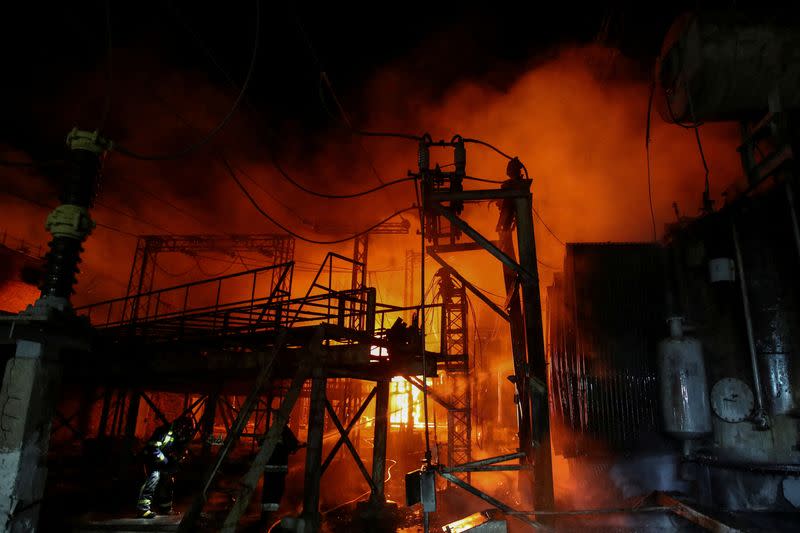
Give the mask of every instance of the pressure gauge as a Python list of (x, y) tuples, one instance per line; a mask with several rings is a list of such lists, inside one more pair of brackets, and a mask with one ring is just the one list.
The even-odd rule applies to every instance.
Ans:
[(711, 405), (714, 412), (719, 418), (727, 422), (734, 423), (742, 422), (748, 418), (752, 412), (754, 405), (754, 398), (753, 393), (748, 385), (744, 382), (735, 378), (725, 378), (718, 381), (713, 387), (711, 393)]

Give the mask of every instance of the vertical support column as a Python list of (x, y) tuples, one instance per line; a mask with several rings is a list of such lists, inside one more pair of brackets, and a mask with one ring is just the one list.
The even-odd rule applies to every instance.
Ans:
[(376, 490), (371, 494), (370, 503), (374, 506), (378, 506), (385, 503), (385, 489), (386, 455), (388, 431), (388, 418), (390, 387), (390, 381), (386, 380), (378, 381), (375, 388), (377, 389), (375, 405), (374, 440), (372, 470), (372, 479)]
[(104, 437), (106, 434), (111, 404), (113, 397), (113, 389), (106, 386), (103, 395), (103, 402), (99, 419), (97, 437)]
[(206, 400), (201, 422), (202, 454), (207, 457), (211, 452), (211, 446), (210, 439), (213, 435), (216, 416), (216, 410), (220, 395), (218, 390), (216, 390), (209, 394)]
[(56, 389), (60, 380), (60, 367), (56, 358), (57, 352), (49, 349), (43, 343), (20, 339), (17, 343), (15, 356), (7, 362), (0, 397), (0, 403), (3, 407), (0, 416), (2, 428), (0, 432), (0, 531), (7, 533), (33, 532), (37, 530), (39, 513), (47, 475), (46, 456), (48, 451), (51, 423), (55, 409)]
[[(531, 420), (530, 407), (527, 389), (522, 385), (526, 380), (528, 369), (526, 354), (524, 319), (517, 287), (517, 274), (509, 267), (504, 264), (503, 269), (506, 292), (509, 296), (508, 303), (509, 322), (511, 333), (511, 346), (516, 380), (515, 385), (517, 392), (516, 402), (519, 438), (521, 451), (530, 457), (532, 451)], [(512, 259), (516, 258), (510, 229), (501, 229), (499, 233), (501, 250)]]
[(141, 400), (141, 390), (135, 389), (130, 392), (130, 396), (125, 421), (125, 426), (123, 451), (120, 462), (120, 474), (124, 479), (131, 464), (133, 457), (133, 453), (136, 436), (136, 430)]
[(528, 388), (532, 421), (532, 435), (534, 443), (535, 483), (535, 507), (541, 509), (551, 509), (554, 502), (548, 392), (547, 363), (544, 342), (537, 259), (532, 214), (532, 197), (530, 193), (524, 197), (515, 199), (514, 204), (516, 215), (517, 236), (521, 267), (533, 275), (533, 281), (521, 280), (523, 309), (525, 320), (525, 337), (527, 342), (528, 362), (530, 373), (526, 382), (520, 386)]
[(324, 429), (326, 389), (326, 380), (322, 367), (316, 367), (312, 372), (310, 405), (309, 412), (309, 419), (304, 487), (303, 516), (307, 524), (311, 526), (311, 531), (318, 531), (321, 517), (319, 509), (322, 451)]

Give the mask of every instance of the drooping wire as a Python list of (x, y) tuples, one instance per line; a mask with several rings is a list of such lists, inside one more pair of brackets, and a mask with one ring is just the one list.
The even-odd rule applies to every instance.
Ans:
[(248, 88), (253, 74), (255, 70), (258, 49), (260, 41), (261, 17), (260, 0), (256, 0), (256, 25), (253, 49), (250, 62), (247, 73), (239, 93), (231, 108), (221, 121), (207, 134), (203, 138), (181, 150), (172, 153), (156, 154), (142, 154), (115, 143), (113, 148), (117, 151), (127, 156), (138, 159), (152, 161), (160, 161), (179, 158), (187, 155), (208, 144), (228, 123), (231, 120), (243, 99)]
[(694, 110), (693, 103), (687, 82), (684, 86), (686, 91), (687, 99), (690, 115), (692, 120), (692, 124), (685, 124), (679, 121), (675, 115), (671, 106), (670, 98), (665, 98), (666, 106), (671, 119), (676, 124), (685, 129), (690, 129), (694, 130), (695, 137), (705, 174), (704, 183), (703, 206), (703, 210), (710, 210), (711, 206), (709, 178), (709, 170), (702, 145), (699, 133), (699, 127), (703, 125), (703, 122), (698, 122)]
[[(4, 194), (21, 200), (47, 211), (54, 209), (54, 206), (38, 201), (20, 194), (7, 191), (0, 191), (0, 194)], [(95, 221), (96, 226), (124, 235), (139, 239), (138, 238), (139, 236), (131, 232), (129, 232), (101, 222)]]
[(651, 121), (652, 107), (655, 91), (655, 80), (651, 84), (647, 110), (646, 129), (645, 142), (646, 154), (648, 197), (651, 219), (653, 235), (653, 240), (657, 242), (657, 233), (653, 202), (652, 187), (651, 160), (650, 150), (651, 136)]
[(413, 180), (415, 178), (409, 177), (401, 178), (386, 182), (381, 182), (381, 185), (359, 192), (347, 194), (331, 194), (318, 192), (308, 188), (298, 182), (285, 171), (277, 160), (277, 158), (273, 158), (273, 164), (283, 178), (299, 189), (309, 194), (323, 198), (330, 199), (350, 199), (364, 196), (386, 188), (393, 185)]
[(282, 224), (275, 219), (264, 210), (252, 196), (236, 175), (235, 171), (231, 167), (227, 160), (223, 158), (224, 166), (230, 176), (253, 206), (259, 213), (286, 233), (294, 237), (299, 240), (312, 244), (336, 244), (346, 242), (368, 233), (382, 224), (395, 217), (401, 214), (412, 210), (416, 210), (418, 206), (411, 206), (397, 211), (378, 222), (359, 232), (340, 239), (328, 240), (323, 240), (311, 239), (298, 234)]
[[(371, 159), (369, 162), (377, 179), (382, 184), (377, 187), (356, 193), (339, 195), (318, 192), (303, 185), (291, 176), (280, 163), (272, 145), (266, 146), (271, 156), (271, 163), (281, 176), (296, 187), (311, 195), (332, 199), (344, 199), (360, 197), (380, 190), (391, 185), (405, 181), (410, 178), (404, 178), (388, 182), (382, 180), (372, 164)], [(217, 59), (213, 52), (202, 39), (183, 19), (180, 13), (173, 8), (173, 12), (183, 27), (191, 36), (207, 57), (212, 63), (227, 80), (232, 87), (237, 88), (235, 81)], [(294, 17), (297, 23), (316, 65), (321, 65), (313, 46), (298, 17)], [(242, 169), (237, 167), (239, 171), (253, 181), (259, 188), (264, 189), (257, 182), (248, 176)], [(274, 197), (270, 192), (266, 193), (293, 213), (294, 211)], [(349, 121), (345, 111), (336, 101), (344, 118)], [(245, 100), (245, 105), (252, 107), (249, 101)], [(369, 155), (364, 148), (365, 155), (369, 160)]]
[(170, 277), (177, 278), (183, 277), (185, 276), (195, 269), (194, 265), (189, 268), (183, 272), (175, 273), (168, 270), (163, 267), (158, 261), (156, 256), (154, 259), (154, 267), (164, 274)]
[[(538, 212), (534, 206), (532, 208), (533, 213), (536, 217), (550, 234), (554, 238), (563, 246), (566, 246), (565, 242), (554, 232), (544, 220)], [(540, 263), (544, 265), (544, 263)]]
[[(235, 260), (230, 262), (228, 266), (223, 268), (222, 270), (216, 273), (210, 273), (205, 271), (197, 256), (193, 257), (193, 258), (199, 271), (205, 276), (209, 278), (214, 278), (224, 274), (230, 270), (235, 266), (237, 262)], [(246, 270), (249, 269), (242, 259), (242, 263)], [(238, 257), (241, 259), (241, 256)]]
[[(487, 147), (510, 161), (516, 159), (488, 142), (479, 139), (469, 138), (463, 138), (456, 134), (453, 139), (460, 138), (465, 143), (472, 143)], [(534, 206), (532, 208), (533, 213), (546, 229), (561, 245), (565, 246), (565, 242), (554, 232), (544, 220)], [(529, 178), (527, 169), (524, 164), (520, 160), (520, 164), (525, 174), (526, 178)], [(487, 180), (475, 178), (470, 178), (479, 181), (485, 181), (493, 183), (504, 183), (499, 181)]]
[(460, 138), (465, 143), (469, 143), (481, 145), (486, 147), (494, 151), (503, 157), (509, 160), (515, 159), (514, 158), (493, 145), (485, 141), (479, 139), (469, 138)]

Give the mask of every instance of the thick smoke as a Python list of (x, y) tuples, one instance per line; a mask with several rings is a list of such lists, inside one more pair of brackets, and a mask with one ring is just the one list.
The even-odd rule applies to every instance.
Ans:
[[(566, 48), (531, 67), (513, 83), (501, 88), (477, 80), (457, 81), (436, 98), (414, 89), (426, 81), (408, 76), (401, 64), (384, 68), (365, 88), (362, 104), (351, 106), (368, 128), (432, 134), (436, 140), (457, 134), (484, 139), (523, 160), (532, 177), (535, 209), (561, 241), (646, 241), (652, 239), (645, 151), (645, 136), (649, 83), (616, 51), (595, 46)], [(110, 153), (99, 196), (100, 204), (93, 212), (96, 220), (131, 233), (281, 232), (255, 211), (223, 170), (219, 157), (223, 153), (259, 185), (243, 176), (243, 182), (266, 210), (300, 234), (323, 239), (358, 230), (415, 201), (413, 186), (409, 182), (361, 199), (335, 201), (318, 199), (301, 192), (282, 179), (270, 162), (270, 146), (286, 170), (309, 187), (338, 193), (354, 191), (405, 175), (416, 163), (416, 145), (407, 141), (359, 139), (338, 125), (322, 136), (277, 135), (258, 121), (269, 120), (246, 107), (224, 134), (194, 156), (169, 163), (138, 162)], [(233, 98), (230, 90), (216, 87), (196, 73), (173, 73), (150, 58), (130, 58), (131, 69), (118, 74), (113, 116), (109, 128), (118, 140), (145, 152), (169, 151), (196, 139), (222, 116)], [(693, 133), (664, 123), (654, 113), (651, 137), (652, 202), (659, 238), (665, 225), (675, 220), (674, 201), (683, 215), (697, 215), (705, 176)], [(83, 303), (123, 295), (136, 239), (99, 227), (85, 245), (84, 267), (74, 300)], [(371, 283), (378, 286), (380, 301), (403, 304), (405, 250), (419, 250), (416, 215), (408, 213), (412, 226), (409, 236), (371, 236), (370, 244)], [(507, 329), (476, 299), (477, 324), (486, 334), (479, 387), (500, 391), (507, 402), (500, 407), (504, 421), (513, 424), (512, 386), (501, 377), (511, 372)], [(704, 126), (700, 132), (710, 172), (711, 194), (721, 204), (721, 193), (741, 178), (735, 151), (737, 129), (726, 124)], [(42, 244), (48, 239), (43, 227), (46, 210), (6, 195), (0, 196), (8, 232)], [(504, 299), (500, 265), (486, 254), (475, 252), (450, 259), (471, 281)], [(564, 246), (536, 219), (535, 228), (543, 290), (563, 262)], [(6, 179), (16, 192), (54, 206), (56, 199), (55, 182), (30, 171), (8, 171)], [(311, 276), (312, 264), (320, 261), (328, 249), (350, 256), (352, 245), (314, 246), (298, 243), (295, 293), (300, 296)], [(231, 257), (194, 268), (194, 258), (172, 257), (163, 259), (164, 270), (185, 275), (161, 278), (163, 284), (202, 278), (231, 264)], [(468, 174), (502, 180), (506, 161), (481, 147), (468, 145)], [(495, 238), (496, 207), (469, 207), (464, 216), (488, 237)], [(349, 283), (349, 273), (341, 272), (334, 281), (343, 288)], [(449, 151), (434, 153), (442, 164), (451, 163)], [(488, 442), (483, 453), (500, 451), (500, 445)], [(181, 214), (154, 195), (192, 214)], [(428, 262), (425, 286), (436, 267)], [(64, 120), (56, 126), (65, 132), (73, 125)], [(489, 487), (494, 482), (488, 477), (477, 484)]]

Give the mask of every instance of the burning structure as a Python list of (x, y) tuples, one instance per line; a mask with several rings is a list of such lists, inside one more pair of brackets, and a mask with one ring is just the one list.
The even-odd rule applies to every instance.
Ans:
[[(338, 142), (299, 154), (269, 131), (266, 152), (239, 163), (248, 142), (217, 135), (224, 130), (243, 131), (232, 119), (252, 88), (265, 15), (256, 1), (254, 44), (240, 88), (206, 46), (202, 47), (236, 92), (233, 107), (211, 128), (198, 127), (205, 117), (175, 115), (191, 128), (207, 132), (197, 141), (163, 150), (160, 129), (149, 152), (132, 149), (123, 127), (108, 120), (111, 98), (96, 130), (71, 129), (63, 161), (4, 161), (7, 166), (30, 166), (42, 175), (8, 185), (6, 195), (50, 211), (45, 226), (51, 235), (46, 256), (22, 240), (3, 236), (0, 414), (0, 523), (4, 531), (66, 530), (504, 531), (521, 529), (710, 530), (789, 529), (799, 501), (796, 275), (800, 238), (796, 209), (798, 26), (786, 18), (728, 12), (684, 15), (666, 33), (647, 101), (647, 84), (597, 72), (625, 68), (597, 44), (544, 61), (498, 96), (485, 87), (464, 86), (439, 107), (427, 106), (418, 118), (384, 116), (390, 128), (362, 131), (353, 126), (297, 13), (290, 14), (319, 68), (320, 98), (359, 140), (345, 158)], [(137, 207), (113, 187), (118, 159), (176, 165), (204, 151), (209, 158), (181, 194), (147, 190), (148, 202)], [(531, 132), (505, 118), (537, 96), (549, 105), (530, 109), (535, 120), (580, 114), (586, 126), (553, 133), (556, 145), (518, 157), (501, 150)], [(376, 184), (357, 186), (342, 180), (296, 180), (295, 170), (335, 175), (336, 164), (356, 154), (367, 160)], [(618, 138), (625, 151), (639, 130), (647, 151), (641, 170), (619, 168), (617, 146), (604, 153), (596, 132)], [(559, 208), (552, 180), (539, 187), (538, 176), (565, 164), (603, 182), (567, 183), (560, 192), (571, 208)], [(476, 103), (487, 107), (486, 139), (386, 131), (482, 127), (473, 117)], [(695, 143), (706, 179), (685, 167), (688, 151), (671, 137), (680, 131)], [(279, 185), (263, 185), (264, 160), (296, 196), (284, 204)], [(411, 168), (406, 177), (385, 181), (372, 162), (378, 152), (394, 170)], [(703, 183), (699, 214), (682, 216), (677, 201), (685, 205), (698, 182)], [(112, 6), (105, 8), (107, 78), (112, 75)], [(646, 128), (634, 127), (629, 97), (648, 104)], [(158, 229), (159, 233), (124, 230), (97, 211)], [(733, 182), (712, 188), (709, 169), (717, 157)], [(212, 209), (187, 209), (194, 202), (238, 207), (223, 224)], [(370, 81), (381, 93), (401, 87), (390, 72)], [(364, 147), (372, 139), (410, 147), (402, 154)], [(648, 215), (624, 188), (645, 188), (650, 196)], [(58, 184), (58, 202), (31, 198), (47, 188), (47, 175)], [(662, 135), (666, 164), (649, 157), (656, 130)], [(653, 196), (651, 188), (674, 193), (673, 215)], [(368, 209), (327, 207), (362, 198), (375, 200)], [(275, 203), (297, 218), (302, 230), (274, 215)], [(192, 220), (189, 231), (169, 232), (173, 216)], [(123, 259), (115, 236), (130, 238), (131, 262)], [(582, 103), (560, 97), (578, 89), (585, 91)], [(606, 186), (611, 168), (621, 176), (612, 191)], [(171, 214), (153, 219), (153, 202)], [(570, 142), (581, 147), (585, 162), (569, 151)], [(224, 187), (204, 176), (222, 172)], [(253, 233), (254, 217), (270, 231)], [(656, 219), (670, 221), (660, 236)]]

